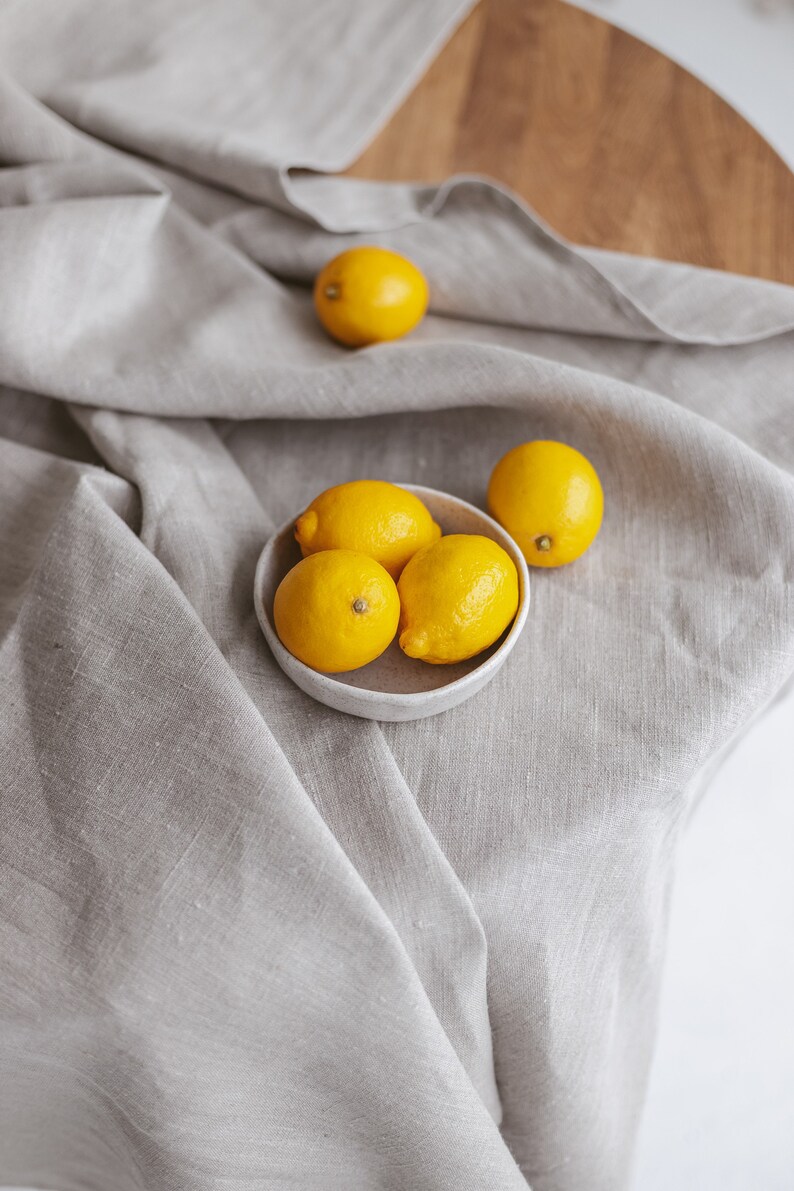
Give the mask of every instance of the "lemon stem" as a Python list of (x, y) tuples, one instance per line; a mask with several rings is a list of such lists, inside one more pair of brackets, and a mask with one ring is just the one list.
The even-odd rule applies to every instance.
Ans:
[(325, 286), (324, 293), (325, 297), (331, 300), (337, 299), (340, 295), (341, 291), (339, 285), (333, 283)]
[(552, 544), (551, 539), (548, 535), (542, 535), (535, 539), (535, 542), (537, 549), (542, 552), (548, 552), (551, 548)]
[(352, 605), (352, 610), (358, 614), (366, 612), (368, 609), (368, 603), (362, 598), (356, 598)]

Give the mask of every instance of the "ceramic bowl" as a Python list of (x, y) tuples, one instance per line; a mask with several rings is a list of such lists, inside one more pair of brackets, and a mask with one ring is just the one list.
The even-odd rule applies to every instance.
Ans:
[(421, 486), (402, 484), (403, 488), (418, 495), (445, 533), (477, 533), (498, 542), (515, 562), (519, 579), (519, 606), (515, 619), (498, 641), (486, 651), (460, 664), (432, 665), (407, 657), (400, 649), (396, 639), (377, 660), (357, 670), (331, 676), (314, 671), (290, 654), (278, 639), (273, 620), (273, 603), (276, 590), (283, 577), (302, 557), (294, 536), (295, 517), (279, 529), (266, 543), (256, 567), (254, 598), (256, 613), (265, 638), (280, 668), (301, 690), (327, 706), (352, 715), (382, 721), (407, 721), (430, 716), (453, 708), (483, 689), (501, 668), (517, 641), (526, 620), (530, 599), (529, 575), (525, 560), (513, 539), (491, 518), (472, 505), (452, 495)]

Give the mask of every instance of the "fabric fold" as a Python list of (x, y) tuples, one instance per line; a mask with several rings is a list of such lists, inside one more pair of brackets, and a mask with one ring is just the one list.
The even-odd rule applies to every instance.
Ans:
[[(791, 420), (794, 292), (786, 287), (568, 245), (504, 189), (480, 177), (410, 187), (319, 176), (351, 161), (469, 6), (456, 0), (311, 3), (189, 0), (37, 0), (0, 11), (0, 63), (7, 72), (0, 149), (0, 573), (0, 849), (1, 1180), (65, 1191), (214, 1191), (220, 1186), (408, 1191), (621, 1191), (627, 1187), (651, 1052), (677, 839), (710, 762), (794, 671), (794, 424)], [(566, 440), (590, 457), (605, 485), (606, 517), (595, 547), (572, 567), (533, 573), (531, 617), (508, 663), (482, 695), (436, 719), (378, 727), (313, 703), (280, 673), (259, 632), (251, 596), (255, 563), (266, 537), (330, 484), (365, 477), (426, 484), (483, 505), (489, 471), (508, 448), (533, 437)], [(432, 312), (409, 339), (352, 353), (331, 343), (315, 321), (308, 283), (333, 253), (366, 240), (412, 256), (431, 279)]]
[[(160, 566), (91, 485), (79, 481), (70, 500), (47, 488), (58, 518), (0, 654), (7, 682), (25, 694), (3, 720), (4, 747), (13, 741), (13, 767), (4, 771), (13, 800), (27, 774), (27, 805), (3, 831), (4, 915), (5, 991), (28, 985), (39, 1028), (26, 1012), (7, 1019), (1, 1050), (4, 1071), (3, 1177), (62, 1185), (63, 1169), (45, 1163), (72, 1129), (106, 1134), (70, 1176), (83, 1182), (93, 1169), (97, 1185), (148, 1185), (168, 1172), (183, 1187), (224, 1175), (212, 1120), (223, 1114), (241, 1186), (301, 1172), (302, 1185), (326, 1187), (331, 1166), (339, 1170), (334, 1185), (384, 1180), (404, 1144), (385, 1122), (411, 1127), (388, 1103), (403, 1093), (394, 1062), (424, 1071), (428, 1107), (442, 1090), (447, 1112), (428, 1115), (418, 1153), (438, 1150), (432, 1134), (448, 1132), (448, 1158), (457, 1150), (458, 1180), (521, 1187), (524, 1182), (443, 1031), (396, 934), (313, 806), (271, 734), (174, 583), (157, 578)], [(261, 1118), (262, 1097), (274, 1079), (293, 1092)], [(40, 453), (7, 443), (5, 455), (43, 465)], [(130, 755), (140, 750), (132, 799), (123, 777)], [(381, 1138), (375, 1151), (361, 1145), (369, 1115)], [(318, 1130), (311, 1153), (295, 1116)], [(35, 1131), (43, 1109), (50, 1122), (43, 1147)], [(223, 1005), (223, 1022), (205, 1032), (214, 1005)], [(329, 1051), (342, 1043), (347, 1062), (331, 1063)], [(55, 983), (36, 980), (40, 968), (59, 975)], [(387, 1062), (394, 1078), (385, 1085), (380, 1077)], [(128, 486), (108, 476), (110, 490)], [(431, 1173), (427, 1186), (445, 1185)]]

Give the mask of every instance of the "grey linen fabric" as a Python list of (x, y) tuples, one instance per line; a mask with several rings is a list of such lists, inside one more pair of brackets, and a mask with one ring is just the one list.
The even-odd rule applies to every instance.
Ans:
[[(0, 1180), (62, 1191), (204, 1191), (209, 1188), (424, 1191), (615, 1191), (626, 1186), (653, 1038), (675, 846), (703, 768), (772, 697), (794, 668), (794, 416), (794, 292), (784, 287), (567, 246), (511, 196), (482, 179), (455, 179), (438, 189), (352, 182), (289, 169), (338, 170), (363, 147), (466, 8), (453, 0), (269, 0), (17, 0), (0, 8), (3, 105), (0, 132), (0, 615), (2, 626), (0, 993)], [(250, 595), (255, 561), (268, 532), (328, 484), (363, 475), (426, 483), (482, 504), (490, 468), (510, 445), (536, 436), (565, 439), (590, 456), (605, 482), (606, 518), (596, 547), (572, 568), (534, 574), (531, 619), (509, 663), (483, 695), (432, 721), (384, 726), (335, 714), (305, 697), (278, 672), (258, 630)], [(331, 253), (363, 240), (406, 251), (430, 277), (433, 312), (409, 340), (350, 354), (317, 328), (306, 283)]]

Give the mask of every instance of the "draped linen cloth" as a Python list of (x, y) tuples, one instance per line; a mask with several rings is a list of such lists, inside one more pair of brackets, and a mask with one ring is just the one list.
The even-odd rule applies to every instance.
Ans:
[[(652, 1046), (676, 843), (703, 772), (794, 669), (794, 290), (772, 284), (569, 246), (513, 197), (483, 178), (454, 178), (442, 187), (371, 184), (324, 176), (356, 158), (469, 7), (458, 0), (12, 0), (0, 8), (0, 384), (0, 849), (0, 1181), (56, 1191), (282, 1191), (510, 1191), (617, 1191), (626, 1186)], [(258, 630), (251, 596), (255, 561), (268, 533), (328, 485), (361, 476), (429, 484), (482, 504), (490, 468), (508, 447), (531, 438), (562, 438), (589, 456), (605, 483), (606, 519), (595, 547), (571, 568), (533, 572), (531, 617), (510, 661), (482, 695), (433, 720), (382, 725), (337, 714), (307, 698), (279, 672)], [(350, 353), (329, 341), (314, 320), (308, 282), (328, 256), (362, 241), (406, 252), (430, 278), (431, 315), (407, 340)]]

